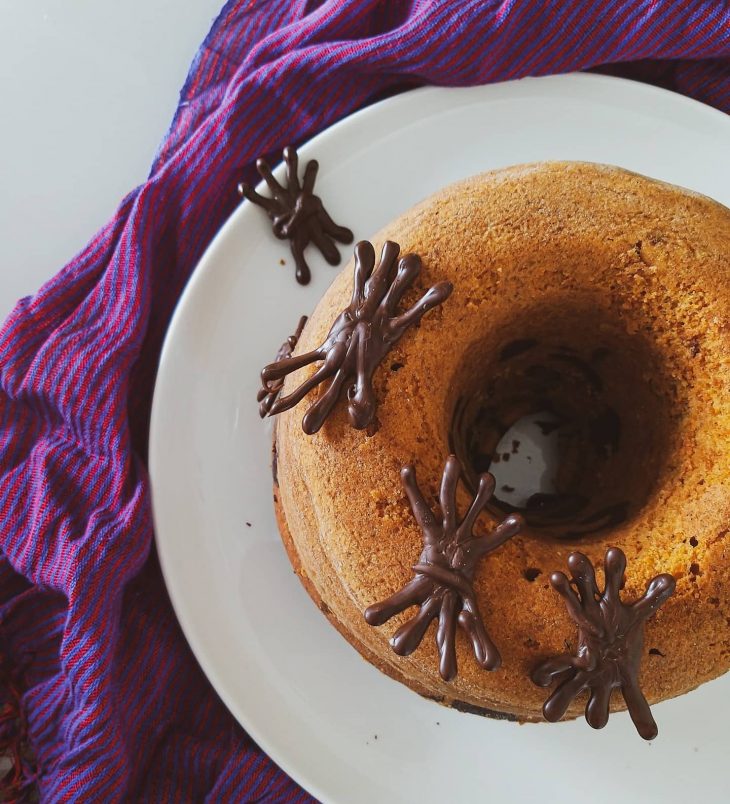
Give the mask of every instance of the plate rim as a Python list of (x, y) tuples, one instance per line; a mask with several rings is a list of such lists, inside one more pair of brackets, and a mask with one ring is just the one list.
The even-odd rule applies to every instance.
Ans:
[[(206, 248), (192, 272), (176, 304), (166, 331), (159, 359), (152, 400), (148, 440), (148, 461), (154, 541), (164, 582), (176, 619), (194, 657), (215, 692), (234, 718), (267, 756), (305, 791), (321, 801), (330, 801), (330, 795), (308, 770), (289, 763), (288, 759), (258, 726), (247, 718), (239, 705), (228, 692), (199, 637), (198, 625), (187, 615), (172, 565), (172, 553), (168, 552), (159, 519), (159, 510), (155, 504), (155, 489), (162, 485), (163, 450), (159, 434), (164, 410), (164, 399), (166, 379), (180, 329), (188, 308), (194, 301), (197, 288), (216, 261), (215, 255), (227, 240), (230, 231), (236, 228), (238, 218), (244, 205), (240, 203), (230, 214)], [(523, 78), (466, 87), (425, 86), (397, 94), (361, 108), (335, 122), (297, 148), (300, 158), (307, 159), (309, 154), (328, 138), (382, 110), (431, 95), (442, 95), (473, 92), (476, 102), (491, 103), (494, 99), (476, 97), (482, 92), (491, 92), (495, 86), (506, 88), (520, 84), (550, 84), (557, 87), (579, 83), (621, 88), (638, 94), (673, 102), (679, 110), (682, 105), (693, 116), (701, 114), (727, 126), (730, 134), (730, 115), (700, 101), (662, 87), (631, 79), (599, 73), (575, 72), (564, 74)], [(273, 173), (278, 176), (283, 165), (280, 161)], [(259, 191), (266, 186), (262, 180), (257, 187)]]

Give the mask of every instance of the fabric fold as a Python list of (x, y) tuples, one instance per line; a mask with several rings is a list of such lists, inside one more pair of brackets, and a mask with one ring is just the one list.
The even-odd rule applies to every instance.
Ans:
[[(36, 295), (19, 301), (0, 331), (0, 648), (3, 664), (20, 684), (22, 718), (27, 727), (24, 779), (36, 777), (43, 800), (306, 801), (309, 797), (251, 742), (221, 703), (193, 659), (173, 616), (154, 554), (146, 446), (151, 399), (161, 344), (176, 302), (201, 255), (237, 203), (236, 182), (254, 180), (253, 162), (259, 155), (277, 156), (285, 144), (298, 144), (372, 100), (408, 85), (458, 86), (595, 68), (652, 81), (730, 111), (730, 3), (705, 0), (604, 0), (600, 2), (393, 0), (227, 2), (191, 66), (171, 128), (160, 146), (147, 181), (123, 199), (113, 219)], [(18, 730), (17, 719), (0, 723), (0, 741)]]

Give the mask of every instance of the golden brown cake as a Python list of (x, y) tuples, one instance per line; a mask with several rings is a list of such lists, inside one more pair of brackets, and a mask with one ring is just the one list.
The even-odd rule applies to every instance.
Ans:
[[(530, 721), (539, 719), (546, 694), (529, 679), (535, 664), (576, 644), (576, 627), (548, 580), (554, 570), (565, 570), (568, 553), (580, 549), (600, 568), (608, 545), (622, 548), (628, 560), (624, 598), (639, 599), (651, 577), (668, 572), (676, 579), (676, 592), (646, 624), (640, 682), (650, 703), (681, 694), (730, 669), (730, 211), (705, 197), (612, 167), (566, 162), (521, 166), (487, 173), (448, 187), (409, 211), (372, 239), (377, 252), (387, 238), (423, 258), (422, 274), (403, 300), (406, 306), (438, 281), (453, 282), (453, 295), (404, 335), (375, 372), (376, 417), (366, 430), (353, 430), (341, 403), (314, 436), (301, 430), (306, 403), (278, 415), (275, 432), (277, 517), (291, 562), (312, 598), (346, 639), (372, 664), (422, 694), (460, 709)], [(521, 416), (547, 409), (569, 424), (560, 471), (560, 493), (524, 511), (528, 526), (480, 563), (473, 583), (483, 620), (503, 659), (493, 673), (480, 667), (463, 632), (457, 635), (458, 676), (447, 682), (439, 674), (433, 624), (419, 648), (406, 658), (393, 653), (388, 639), (409, 616), (407, 612), (376, 628), (367, 624), (362, 612), (407, 584), (422, 548), (422, 538), (401, 485), (400, 468), (413, 463), (422, 492), (435, 501), (446, 456), (455, 451), (472, 482), (488, 467), (499, 437)], [(352, 264), (335, 279), (304, 328), (295, 356), (317, 346), (351, 298)], [(497, 500), (479, 519), (475, 533), (488, 533), (510, 508)], [(290, 392), (316, 369), (311, 365), (286, 379), (283, 394)], [(472, 496), (463, 482), (458, 491), (463, 512)], [(586, 701), (577, 700), (567, 716), (580, 715)], [(612, 709), (625, 708), (620, 695), (613, 695)]]

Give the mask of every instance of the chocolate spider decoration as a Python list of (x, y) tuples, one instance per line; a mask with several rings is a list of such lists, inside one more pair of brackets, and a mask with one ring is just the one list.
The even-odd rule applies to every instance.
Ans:
[(627, 559), (620, 549), (613, 547), (606, 552), (604, 566), (605, 583), (602, 594), (598, 589), (594, 569), (589, 559), (580, 552), (572, 552), (568, 558), (571, 580), (562, 571), (550, 575), (550, 584), (564, 599), (569, 614), (578, 627), (578, 646), (576, 655), (562, 654), (545, 660), (532, 671), (532, 679), (537, 686), (546, 687), (557, 680), (558, 686), (544, 703), (543, 712), (545, 719), (552, 722), (560, 720), (573, 700), (584, 691), (591, 693), (585, 709), (585, 717), (590, 726), (597, 729), (603, 728), (608, 721), (610, 699), (613, 689), (620, 689), (632, 720), (641, 737), (649, 741), (657, 735), (658, 729), (638, 682), (645, 622), (674, 592), (676, 580), (669, 574), (658, 575), (650, 581), (643, 597), (631, 604), (621, 602), (620, 593)]
[(350, 304), (335, 320), (324, 342), (314, 350), (269, 364), (261, 372), (262, 385), (267, 391), (289, 374), (317, 361), (323, 361), (313, 375), (288, 395), (275, 399), (269, 410), (269, 415), (274, 415), (294, 407), (316, 386), (329, 381), (325, 390), (304, 414), (302, 425), (307, 434), (317, 433), (343, 393), (347, 395), (347, 407), (350, 424), (357, 429), (365, 429), (373, 419), (377, 402), (372, 385), (373, 371), (410, 326), (417, 324), (427, 312), (447, 299), (453, 288), (450, 282), (441, 282), (432, 287), (407, 311), (397, 315), (396, 308), (407, 289), (413, 284), (421, 269), (420, 257), (410, 253), (398, 261), (399, 245), (389, 241), (385, 243), (376, 269), (374, 248), (368, 241), (360, 241), (355, 247), (354, 286)]
[[(259, 403), (259, 411), (261, 418), (264, 418), (270, 411), (283, 386), (284, 382), (283, 378), (276, 381), (271, 382), (268, 386), (262, 385), (257, 394), (257, 400)], [(275, 362), (291, 357), (293, 351), (297, 344), (307, 320), (307, 316), (302, 316), (293, 335), (289, 336), (279, 349), (275, 358)]]
[(304, 250), (310, 242), (315, 244), (330, 265), (339, 265), (341, 257), (335, 241), (345, 244), (351, 243), (354, 238), (352, 231), (335, 223), (325, 209), (321, 200), (313, 191), (319, 165), (315, 159), (307, 163), (301, 185), (298, 174), (298, 155), (294, 148), (286, 147), (282, 153), (286, 164), (287, 186), (281, 185), (275, 178), (268, 163), (262, 157), (256, 161), (257, 170), (271, 191), (273, 198), (268, 198), (259, 194), (248, 183), (239, 183), (238, 188), (239, 194), (264, 209), (271, 221), (274, 235), (279, 239), (289, 239), (291, 251), (296, 265), (296, 280), (304, 286), (311, 280), (311, 272), (304, 258)]
[(393, 651), (402, 656), (411, 654), (421, 642), (431, 621), (437, 618), (436, 642), (440, 656), (439, 673), (444, 680), (451, 681), (457, 673), (455, 645), (457, 625), (463, 629), (471, 642), (477, 662), (486, 670), (495, 670), (501, 663), (500, 654), (487, 632), (479, 611), (473, 587), (473, 583), (477, 562), (519, 532), (524, 523), (521, 516), (512, 513), (488, 535), (477, 537), (472, 533), (476, 520), (493, 494), (495, 483), (494, 477), (488, 473), (480, 475), (477, 492), (464, 518), (457, 523), (456, 491), (462, 468), (456, 456), (450, 455), (445, 464), (440, 491), (441, 522), (438, 521), (417, 485), (414, 466), (408, 465), (401, 470), (401, 478), (415, 518), (422, 531), (424, 546), (418, 562), (413, 567), (416, 576), (399, 591), (385, 600), (367, 608), (364, 615), (369, 625), (378, 626), (412, 606), (420, 606), (419, 611), (395, 632), (390, 641)]

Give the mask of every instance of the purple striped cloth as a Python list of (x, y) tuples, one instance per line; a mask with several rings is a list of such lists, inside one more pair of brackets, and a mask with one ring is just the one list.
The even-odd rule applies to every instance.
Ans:
[(21, 798), (34, 783), (48, 801), (305, 801), (309, 797), (251, 742), (220, 702), (195, 663), (171, 612), (154, 555), (146, 449), (150, 403), (161, 343), (175, 303), (203, 250), (237, 203), (236, 181), (254, 179), (254, 157), (279, 154), (283, 144), (298, 144), (350, 112), (383, 95), (419, 84), (462, 85), (611, 65), (608, 69), (659, 83), (730, 112), (730, 3), (713, 0), (455, 0), (234, 0), (226, 5), (193, 62), (174, 120), (146, 182), (123, 199), (115, 216), (36, 296), (20, 300), (0, 332), (0, 675), (0, 748), (11, 752), (16, 764), (5, 779), (6, 796)]

